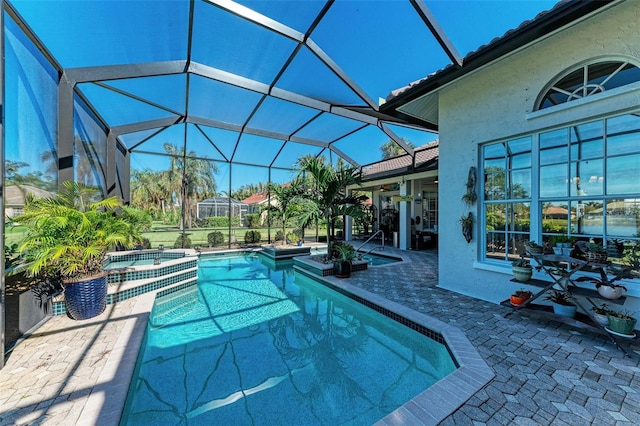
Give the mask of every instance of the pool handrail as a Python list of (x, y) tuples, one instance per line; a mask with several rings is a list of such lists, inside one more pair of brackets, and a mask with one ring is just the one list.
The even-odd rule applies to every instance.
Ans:
[(384, 250), (384, 241), (385, 243), (384, 232), (381, 230), (379, 230), (374, 233), (358, 247), (355, 251), (357, 252), (366, 244), (374, 238), (377, 234), (381, 234), (381, 246), (379, 247), (374, 247), (364, 253), (364, 254), (368, 254), (375, 249), (381, 248), (380, 249), (380, 250)]

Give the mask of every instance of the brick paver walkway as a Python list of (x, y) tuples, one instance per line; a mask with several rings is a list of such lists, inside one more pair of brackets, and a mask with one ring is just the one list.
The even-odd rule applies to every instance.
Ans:
[(437, 251), (416, 252), (402, 252), (411, 263), (371, 268), (367, 272), (352, 274), (350, 283), (461, 328), (496, 374), (495, 379), (443, 422), (442, 425), (536, 425), (591, 425), (640, 424), (640, 346), (637, 340), (621, 345), (631, 354), (626, 358), (608, 339), (588, 328), (561, 323), (555, 316), (526, 311), (512, 314), (507, 319), (502, 316), (511, 309), (437, 288)]
[[(624, 345), (632, 357), (625, 357), (606, 339), (589, 329), (563, 324), (552, 317), (528, 311), (503, 318), (507, 308), (437, 288), (437, 251), (413, 252), (399, 252), (410, 261), (401, 264), (381, 266), (353, 274), (350, 283), (458, 327), (463, 330), (496, 374), (496, 378), (442, 423), (446, 425), (505, 425), (518, 424), (589, 425), (640, 424), (640, 349), (637, 339)], [(59, 425), (117, 424), (135, 358), (131, 347), (139, 344), (152, 298), (141, 296), (118, 304), (94, 320), (76, 322), (63, 317), (52, 318), (30, 337), (15, 347), (0, 375), (0, 424)]]

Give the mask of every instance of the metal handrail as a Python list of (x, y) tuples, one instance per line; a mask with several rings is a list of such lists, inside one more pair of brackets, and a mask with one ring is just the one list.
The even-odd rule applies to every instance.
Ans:
[[(382, 230), (378, 230), (373, 234), (355, 250), (356, 252), (374, 238), (377, 234), (381, 234), (382, 235), (381, 240), (382, 241), (381, 246), (381, 250), (384, 250), (384, 243), (385, 239), (384, 237), (384, 233)], [(364, 253), (365, 254), (367, 254), (379, 247), (375, 247)]]

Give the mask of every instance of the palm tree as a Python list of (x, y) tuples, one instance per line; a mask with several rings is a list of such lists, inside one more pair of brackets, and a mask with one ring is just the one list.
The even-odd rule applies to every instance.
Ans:
[(297, 165), (299, 175), (305, 176), (310, 179), (310, 184), (306, 189), (306, 198), (314, 203), (318, 215), (326, 220), (327, 226), (326, 234), (327, 240), (327, 258), (331, 257), (332, 247), (330, 232), (335, 218), (340, 215), (347, 215), (358, 218), (363, 212), (360, 204), (368, 197), (361, 195), (346, 195), (346, 188), (351, 185), (357, 185), (361, 183), (360, 169), (339, 164), (335, 169), (331, 164), (326, 164), (324, 157), (305, 156), (300, 159)]
[[(391, 139), (380, 147), (382, 154), (382, 159), (384, 160), (407, 154), (403, 147), (402, 147), (397, 143)], [(415, 148), (414, 144), (408, 140), (402, 139), (410, 148)]]
[[(276, 204), (270, 204), (267, 209), (270, 215), (272, 214), (282, 221), (282, 231), (283, 237), (286, 236), (286, 225), (289, 219), (295, 216), (298, 211), (297, 205), (302, 195), (303, 181), (301, 177), (296, 177), (294, 180), (287, 184), (280, 184), (270, 183), (268, 187), (271, 194), (276, 200)], [(286, 244), (286, 238), (283, 238), (283, 244)]]
[(190, 228), (193, 224), (193, 220), (196, 216), (196, 206), (198, 199), (202, 199), (216, 195), (216, 184), (214, 176), (218, 169), (215, 163), (206, 159), (196, 159), (196, 154), (192, 151), (185, 153), (184, 148), (180, 148), (165, 142), (164, 147), (165, 151), (171, 156), (170, 167), (168, 174), (169, 181), (171, 185), (168, 189), (174, 194), (178, 195), (178, 200), (184, 211), (181, 220), (181, 229)]

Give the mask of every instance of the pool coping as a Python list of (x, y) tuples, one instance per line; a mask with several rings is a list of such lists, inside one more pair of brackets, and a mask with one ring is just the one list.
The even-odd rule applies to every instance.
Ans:
[[(442, 335), (458, 366), (456, 370), (377, 422), (376, 425), (436, 425), (456, 410), (473, 395), (484, 387), (495, 377), (495, 373), (487, 364), (460, 329), (350, 284), (346, 281), (333, 277), (319, 277), (302, 270), (304, 274), (342, 292), (362, 299)], [(139, 353), (155, 298), (158, 293), (174, 286), (164, 288), (137, 296), (137, 300), (124, 328), (110, 353), (98, 379), (99, 389), (94, 387), (82, 411), (80, 418), (94, 418), (96, 424), (119, 424), (126, 401)], [(105, 404), (105, 395), (109, 395), (109, 405)], [(236, 253), (244, 252), (239, 249)]]
[(476, 393), (482, 389), (495, 377), (495, 373), (460, 329), (430, 316), (423, 314), (380, 296), (348, 283), (348, 279), (339, 279), (333, 276), (319, 277), (311, 274), (303, 268), (298, 268), (294, 265), (295, 270), (324, 283), (350, 297), (360, 298), (393, 314), (417, 324), (442, 336), (458, 367), (456, 370), (414, 397), (409, 401), (380, 420), (374, 425), (436, 425), (454, 412)]

